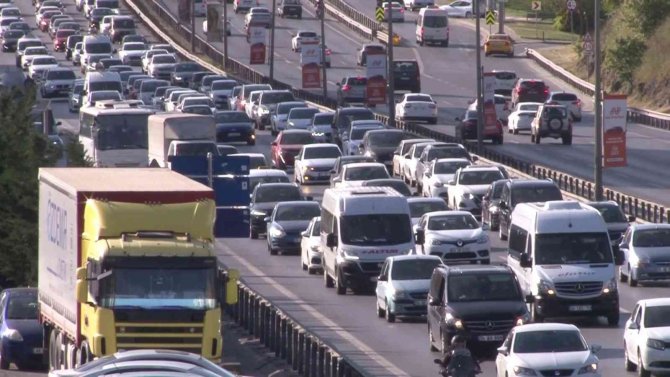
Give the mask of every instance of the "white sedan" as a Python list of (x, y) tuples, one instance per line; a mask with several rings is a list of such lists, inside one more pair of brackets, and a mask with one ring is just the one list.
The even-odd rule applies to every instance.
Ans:
[(536, 115), (538, 109), (541, 103), (533, 102), (522, 102), (517, 104), (516, 108), (511, 112), (508, 118), (508, 133), (518, 134), (521, 131), (530, 131), (532, 122)]
[(444, 158), (442, 159), (434, 160), (431, 164), (429, 169), (425, 171), (423, 176), (422, 195), (426, 197), (437, 197), (448, 201), (448, 185), (449, 181), (453, 180), (456, 171), (462, 167), (471, 165), (470, 160), (459, 158)]
[(448, 208), (445, 201), (439, 198), (412, 197), (407, 199), (410, 211), (412, 226), (416, 225), (424, 214), (431, 212), (440, 211), (444, 211), (448, 210)]
[(47, 70), (51, 68), (55, 68), (60, 67), (55, 57), (48, 55), (45, 56), (37, 56), (33, 58), (31, 63), (29, 67), (28, 74), (31, 79), (36, 80), (40, 78), (42, 73)]
[(306, 230), (301, 233), (301, 253), (300, 262), (302, 269), (308, 271), (309, 274), (314, 274), (317, 272), (322, 272), (322, 262), (321, 264), (322, 254), (320, 246), (321, 241), (320, 236), (320, 217), (314, 217), (310, 222)]
[(458, 0), (446, 5), (440, 6), (440, 9), (446, 10), (449, 17), (463, 17), (468, 18), (472, 17), (473, 11), (472, 1)]
[[(599, 361), (595, 353), (601, 348), (595, 345), (589, 347), (578, 328), (571, 324), (547, 323), (529, 324), (513, 327), (502, 346), (498, 348), (498, 354), (496, 360), (496, 377), (519, 376), (564, 376), (599, 377), (598, 367)], [(565, 370), (572, 373), (566, 374)]]
[(336, 144), (323, 143), (318, 144), (309, 144), (302, 147), (299, 153), (295, 158), (294, 165), (294, 175), (296, 183), (301, 184), (323, 181), (328, 182), (330, 179), (330, 171), (333, 170), (336, 161), (342, 154), (340, 149)]
[(321, 41), (317, 33), (309, 31), (299, 30), (296, 35), (292, 38), (291, 43), (291, 47), (292, 51), (297, 52), (301, 52), (301, 47), (303, 43), (312, 43), (317, 44)]
[(670, 372), (667, 362), (670, 358), (670, 349), (666, 346), (670, 341), (670, 298), (658, 298), (654, 299), (639, 300), (624, 327), (624, 350), (625, 366), (627, 371), (638, 371), (638, 376), (648, 376), (652, 374)]
[(418, 120), (422, 121), (426, 121), (430, 124), (437, 124), (437, 104), (429, 94), (424, 94), (406, 93), (396, 105), (396, 118), (402, 121), (414, 121)]
[(132, 65), (136, 65), (141, 66), (142, 62), (142, 57), (147, 49), (147, 46), (142, 42), (126, 42), (118, 52), (118, 58), (122, 60), (123, 64)]
[(342, 172), (339, 177), (333, 179), (333, 187), (357, 187), (361, 186), (363, 182), (374, 179), (379, 179), (390, 178), (387, 168), (383, 163), (371, 162), (369, 163), (354, 163), (348, 164), (342, 167)]

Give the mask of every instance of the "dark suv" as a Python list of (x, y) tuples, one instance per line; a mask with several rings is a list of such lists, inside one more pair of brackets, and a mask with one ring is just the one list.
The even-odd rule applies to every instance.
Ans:
[(457, 334), (466, 335), (470, 346), (476, 345), (498, 347), (513, 327), (530, 322), (530, 316), (517, 277), (508, 266), (482, 265), (464, 265), (462, 266), (438, 266), (433, 272), (427, 298), (428, 312), (427, 319), (429, 335), (429, 345), (431, 350), (445, 352), (449, 349), (452, 337)]
[(421, 87), (420, 70), (417, 61), (413, 60), (396, 60), (393, 62), (394, 74), (394, 91), (409, 91), (415, 93), (421, 92)]
[(251, 194), (250, 211), (250, 238), (256, 239), (260, 233), (265, 233), (266, 229), (266, 223), (265, 218), (271, 214), (275, 206), (278, 202), (303, 200), (299, 187), (292, 183), (261, 183), (256, 186)]
[(342, 136), (348, 132), (353, 121), (360, 120), (375, 120), (375, 114), (370, 109), (362, 107), (341, 107), (336, 110), (332, 126), (333, 130), (332, 134), (333, 140), (336, 144), (342, 148)]
[(563, 200), (561, 192), (558, 186), (551, 180), (538, 180), (534, 179), (524, 180), (518, 179), (507, 181), (503, 187), (498, 205), (499, 211), (498, 215), (499, 225), (499, 235), (501, 240), (507, 240), (511, 221), (511, 216), (515, 206), (520, 203), (537, 202), (542, 202), (558, 200)]
[(544, 103), (549, 96), (549, 88), (544, 81), (532, 79), (518, 79), (516, 82), (512, 91), (512, 106), (514, 109), (519, 102), (537, 102)]
[(278, 5), (277, 11), (278, 15), (282, 18), (290, 16), (293, 16), (299, 19), (303, 18), (302, 17), (302, 6), (300, 0), (279, 0)]

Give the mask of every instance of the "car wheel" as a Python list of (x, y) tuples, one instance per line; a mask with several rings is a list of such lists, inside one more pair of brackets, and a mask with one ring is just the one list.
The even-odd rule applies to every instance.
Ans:
[(637, 364), (638, 376), (641, 377), (651, 377), (651, 373), (644, 368), (644, 366), (639, 349), (638, 352), (638, 366)]
[(531, 317), (532, 321), (536, 323), (540, 323), (544, 321), (544, 317), (537, 312), (537, 305), (536, 303), (532, 303), (531, 306)]
[(519, 134), (519, 130), (517, 129), (515, 129), (511, 132), (515, 135), (518, 135)]
[(437, 347), (434, 346), (434, 340), (432, 334), (430, 325), (428, 325), (429, 350), (432, 352), (436, 352), (438, 351)]
[(340, 277), (339, 271), (337, 271), (337, 269), (336, 267), (337, 274), (334, 280), (335, 280), (335, 287), (337, 295), (345, 295), (346, 293), (346, 287), (341, 280)]
[(381, 308), (379, 304), (379, 301), (376, 297), (376, 310), (378, 318), (384, 318), (385, 316), (385, 310)]
[(625, 370), (629, 372), (631, 372), (636, 371), (637, 367), (633, 362), (631, 362), (630, 358), (627, 351), (627, 346), (625, 342), (624, 343), (624, 360)]
[(307, 271), (308, 269), (308, 267), (304, 260), (304, 256), (302, 251), (301, 253), (300, 260), (301, 267), (303, 271)]
[(324, 268), (323, 276), (324, 278), (324, 284), (326, 288), (333, 288), (334, 286), (334, 281), (326, 271), (325, 266)]
[(502, 230), (502, 226), (499, 226), (499, 236), (500, 240), (507, 240), (507, 238), (508, 238), (506, 234), (504, 234)]
[(630, 287), (634, 287), (638, 286), (638, 280), (633, 277), (633, 273), (632, 270), (629, 269), (628, 283)]
[(535, 135), (535, 141), (534, 139), (535, 144), (540, 144), (541, 140), (541, 138), (539, 134), (537, 135)]
[(391, 323), (395, 322), (396, 317), (395, 314), (391, 313), (391, 312), (389, 308), (388, 301), (386, 303), (385, 317), (387, 322)]
[(607, 321), (609, 326), (612, 327), (618, 327), (619, 322), (620, 318), (619, 312), (617, 307), (617, 309), (613, 311), (609, 314), (607, 316)]
[(444, 333), (441, 330), (440, 335), (440, 346), (441, 346), (440, 350), (443, 355), (445, 355), (450, 349), (450, 339), (445, 339)]
[(627, 282), (628, 278), (623, 272), (623, 266), (621, 266), (620, 265), (618, 275), (620, 283), (621, 282)]
[(250, 230), (250, 238), (253, 239), (258, 239), (259, 235), (258, 236), (258, 231), (257, 231), (252, 228)]
[(470, 18), (472, 17), (472, 13), (470, 12), (466, 12), (465, 17), (466, 18)]
[(268, 243), (268, 248), (269, 254), (275, 256), (273, 255), (278, 255), (278, 250), (274, 249), (272, 249), (272, 248)]

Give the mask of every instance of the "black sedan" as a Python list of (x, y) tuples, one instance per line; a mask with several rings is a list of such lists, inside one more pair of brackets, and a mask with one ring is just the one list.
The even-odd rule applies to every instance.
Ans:
[(252, 121), (245, 112), (237, 111), (219, 111), (214, 116), (216, 124), (217, 143), (237, 141), (245, 142), (249, 145), (255, 145), (256, 139), (253, 119)]
[(266, 218), (267, 226), (267, 242), (268, 250), (271, 255), (275, 255), (280, 252), (285, 253), (289, 252), (294, 253), (300, 253), (301, 238), (301, 233), (306, 230), (312, 218), (320, 216), (320, 207), (318, 203), (313, 201), (290, 201), (277, 203), (271, 216)]

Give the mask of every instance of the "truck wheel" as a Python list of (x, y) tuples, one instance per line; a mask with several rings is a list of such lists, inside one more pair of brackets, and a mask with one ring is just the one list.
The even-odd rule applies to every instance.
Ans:
[(272, 254), (273, 256), (278, 254), (278, 251), (276, 249), (272, 249), (272, 248), (268, 243), (268, 250), (271, 256)]

